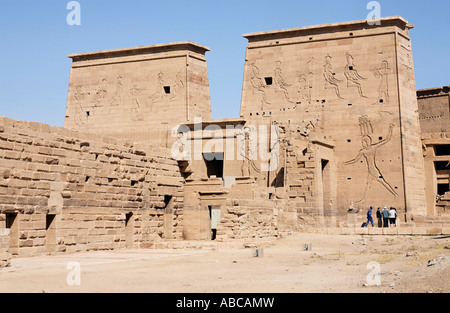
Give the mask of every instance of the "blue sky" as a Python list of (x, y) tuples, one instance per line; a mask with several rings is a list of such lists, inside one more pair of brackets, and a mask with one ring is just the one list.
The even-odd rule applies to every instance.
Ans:
[[(69, 26), (65, 20), (70, 11), (66, 7), (69, 0), (0, 0), (0, 115), (22, 120), (34, 121), (63, 127), (71, 63), (67, 54), (180, 41), (190, 40), (211, 48), (207, 55), (213, 118), (239, 117), (244, 61), (247, 42), (241, 35), (245, 33), (365, 19), (369, 12), (366, 0), (279, 0), (275, 1), (259, 0), (167, 0), (163, 1), (143, 0), (79, 0), (81, 7), (81, 26)], [(417, 89), (450, 85), (450, 42), (447, 37), (450, 26), (450, 1), (438, 0), (421, 1), (413, 0), (380, 1), (382, 16), (400, 15), (416, 26), (411, 32)]]

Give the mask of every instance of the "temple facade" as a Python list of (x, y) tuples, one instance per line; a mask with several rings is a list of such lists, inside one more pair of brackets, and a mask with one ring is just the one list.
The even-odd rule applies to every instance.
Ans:
[(446, 234), (450, 233), (450, 114), (449, 87), (442, 87), (416, 91), (410, 32), (413, 26), (400, 16), (381, 18), (381, 25), (369, 25), (365, 20), (245, 34), (248, 41), (245, 60), (240, 117), (212, 120), (206, 53), (210, 48), (189, 41), (69, 55), (72, 63), (64, 128), (0, 117), (0, 262), (6, 265), (12, 254), (21, 256), (121, 248), (152, 248), (167, 242), (197, 240), (215, 240), (219, 242), (244, 242), (274, 238), (305, 229), (388, 233), (383, 229), (360, 229), (368, 208), (394, 207), (397, 211), (397, 227), (389, 233), (402, 234), (427, 233)]

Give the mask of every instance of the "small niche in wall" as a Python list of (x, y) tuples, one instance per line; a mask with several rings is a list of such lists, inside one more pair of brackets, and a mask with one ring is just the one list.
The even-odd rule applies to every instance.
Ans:
[(169, 86), (165, 86), (163, 87), (164, 89), (165, 94), (170, 94), (171, 92), (171, 87)]
[(266, 85), (272, 85), (273, 83), (273, 78), (271, 77), (266, 77), (264, 78)]
[(86, 111), (86, 116), (90, 117), (88, 116), (90, 116), (90, 111)]
[(171, 195), (164, 195), (164, 200), (165, 208), (164, 206), (165, 210), (169, 205), (171, 202), (173, 198), (173, 196)]

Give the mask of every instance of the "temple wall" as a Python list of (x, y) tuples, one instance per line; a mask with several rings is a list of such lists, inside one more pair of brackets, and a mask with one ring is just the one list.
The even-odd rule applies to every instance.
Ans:
[(10, 265), (11, 255), (9, 252), (9, 247), (10, 243), (9, 238), (9, 229), (1, 228), (0, 229), (0, 269), (4, 267), (6, 267)]
[(142, 142), (162, 147), (170, 148), (173, 141), (172, 128), (181, 123), (191, 120), (197, 115), (210, 120), (211, 114), (209, 91), (209, 84), (205, 54), (208, 48), (189, 42), (179, 42), (170, 44), (147, 46), (70, 55), (73, 61), (70, 76), (65, 123), (65, 128), (92, 132), (131, 140), (135, 142)]
[(420, 130), (415, 93), (414, 72), (409, 34), (412, 26), (400, 17), (382, 19), (381, 26), (370, 26), (364, 21), (322, 25), (284, 30), (245, 34), (249, 42), (247, 47), (241, 110), (241, 117), (290, 124), (302, 129), (310, 129), (323, 135), (334, 146), (333, 165), (337, 181), (336, 199), (333, 206), (340, 217), (338, 223), (345, 223), (348, 209), (367, 211), (369, 206), (380, 207), (395, 207), (404, 220), (411, 221), (414, 215), (426, 215), (424, 169), (420, 138)]
[(0, 228), (8, 228), (10, 232), (10, 253), (20, 256), (59, 252), (70, 252), (122, 248), (151, 247), (157, 240), (182, 238), (182, 227), (183, 181), (177, 163), (170, 156), (170, 150), (156, 149), (146, 145), (99, 135), (79, 132), (32, 122), (24, 122), (1, 117), (0, 122)]

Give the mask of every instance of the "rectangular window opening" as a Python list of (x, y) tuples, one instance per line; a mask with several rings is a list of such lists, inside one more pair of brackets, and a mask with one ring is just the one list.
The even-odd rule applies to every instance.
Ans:
[(435, 148), (435, 155), (438, 156), (446, 156), (446, 155), (450, 156), (450, 145), (436, 145)]
[(224, 157), (224, 153), (203, 153), (204, 160), (207, 170), (207, 177), (210, 178), (214, 177), (219, 178), (223, 178)]
[(438, 170), (450, 170), (450, 161), (435, 161), (435, 169)]
[(438, 184), (437, 187), (437, 194), (440, 196), (446, 195), (444, 194), (450, 191), (450, 184)]

